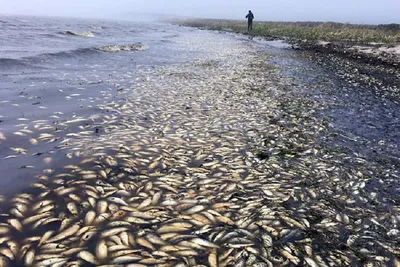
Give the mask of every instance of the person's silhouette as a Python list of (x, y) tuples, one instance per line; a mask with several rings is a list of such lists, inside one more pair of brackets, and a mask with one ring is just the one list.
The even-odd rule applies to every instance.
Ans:
[(246, 16), (246, 17), (248, 20), (248, 32), (252, 31), (252, 27), (254, 16), (254, 15), (250, 9), (249, 12)]

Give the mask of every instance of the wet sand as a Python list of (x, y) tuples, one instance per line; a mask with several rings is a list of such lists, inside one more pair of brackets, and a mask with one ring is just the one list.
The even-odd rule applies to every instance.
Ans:
[[(373, 90), (350, 85), (333, 73), (315, 64), (296, 52), (237, 36), (231, 36), (223, 42), (231, 44), (225, 50), (222, 46), (206, 47), (201, 57), (186, 63), (138, 67), (133, 74), (115, 72), (108, 82), (96, 83), (98, 79), (76, 81), (74, 88), (63, 85), (62, 91), (54, 91), (55, 79), (49, 89), (42, 82), (39, 90), (25, 89), (20, 97), (15, 94), (1, 104), (2, 111), (9, 110), (1, 124), (1, 171), (6, 174), (5, 186), (0, 229), (2, 266), (51, 266), (88, 266), (109, 264), (139, 266), (271, 266), (294, 265), (325, 266), (368, 265), (385, 266), (399, 264), (399, 232), (400, 214), (398, 161), (398, 104), (375, 94)], [(378, 129), (383, 128), (391, 134), (374, 136), (357, 130), (370, 122)], [(355, 128), (350, 126), (355, 112), (365, 123)], [(198, 39), (189, 40), (180, 52), (187, 53)], [(224, 36), (215, 34), (206, 42), (209, 46)], [(366, 148), (376, 151), (380, 157), (372, 157)], [(375, 104), (372, 117), (369, 104)], [(33, 185), (23, 190), (32, 181)]]

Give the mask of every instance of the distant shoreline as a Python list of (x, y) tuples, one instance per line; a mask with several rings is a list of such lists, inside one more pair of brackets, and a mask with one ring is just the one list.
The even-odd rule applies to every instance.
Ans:
[[(379, 64), (393, 66), (397, 67), (400, 63), (400, 24), (365, 25), (349, 24), (330, 22), (254, 22), (253, 29), (251, 36), (263, 37), (269, 40), (281, 39), (292, 45), (292, 49), (305, 50), (309, 50), (326, 53), (336, 54), (373, 64)], [(247, 25), (246, 21), (226, 20), (196, 19), (189, 20), (179, 20), (171, 21), (171, 23), (183, 26), (194, 27), (201, 29), (231, 32), (248, 35), (247, 30)]]

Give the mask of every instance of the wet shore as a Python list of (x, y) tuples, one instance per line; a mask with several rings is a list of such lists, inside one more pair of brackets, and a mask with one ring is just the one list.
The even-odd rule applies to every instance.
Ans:
[(356, 61), (360, 61), (374, 65), (381, 65), (398, 68), (400, 62), (400, 44), (387, 45), (381, 44), (358, 45), (350, 42), (336, 41), (329, 42), (321, 41), (315, 41), (301, 40), (289, 39), (288, 42), (292, 44), (293, 49), (299, 49), (337, 55), (343, 57), (351, 59)]
[[(57, 145), (58, 163), (37, 175), (37, 180), (28, 188), (14, 192), (2, 199), (0, 233), (0, 262), (2, 266), (94, 266), (110, 264), (118, 266), (350, 266), (399, 266), (400, 209), (399, 188), (399, 109), (396, 85), (378, 86), (380, 81), (369, 75), (363, 79), (347, 75), (348, 71), (339, 72), (322, 57), (278, 47), (272, 43), (223, 34), (209, 34), (206, 39), (200, 34), (183, 40), (179, 53), (186, 53), (196, 46), (203, 45), (201, 57), (182, 63), (137, 67), (133, 79), (128, 73), (114, 72), (106, 85), (93, 85), (104, 96), (93, 102), (89, 95), (81, 97), (91, 103), (91, 113), (78, 113), (76, 118), (62, 120), (56, 131), (65, 133), (55, 141), (47, 127), (22, 127), (18, 136), (27, 141)], [(7, 134), (0, 136), (2, 144), (9, 146)], [(389, 94), (378, 94), (386, 87)], [(92, 82), (81, 80), (83, 87)]]
[(291, 45), (293, 49), (324, 53), (325, 54), (330, 54), (374, 65), (381, 65), (391, 67), (398, 68), (400, 61), (400, 36), (399, 25), (395, 24), (381, 25), (376, 26), (372, 25), (358, 25), (337, 23), (329, 22), (325, 23), (319, 22), (258, 22), (254, 23), (252, 32), (247, 32), (247, 26), (243, 21), (227, 20), (220, 20), (194, 19), (192, 20), (180, 20), (172, 21), (173, 24), (199, 28), (206, 30), (213, 30), (217, 31), (248, 35), (252, 38), (256, 37), (260, 37), (267, 40), (283, 40)]

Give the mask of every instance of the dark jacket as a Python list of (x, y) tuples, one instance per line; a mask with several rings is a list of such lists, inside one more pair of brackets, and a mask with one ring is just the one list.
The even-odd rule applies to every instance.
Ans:
[(252, 21), (254, 18), (254, 14), (251, 12), (249, 12), (246, 16), (246, 18), (249, 20), (247, 21)]

